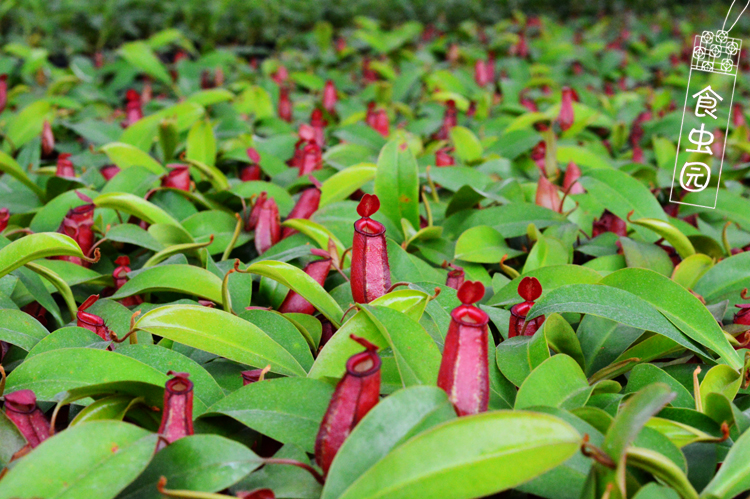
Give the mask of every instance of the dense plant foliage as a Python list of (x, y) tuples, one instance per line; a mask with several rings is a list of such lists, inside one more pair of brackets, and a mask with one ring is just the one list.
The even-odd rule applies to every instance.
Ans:
[(744, 107), (749, 66), (741, 66), (716, 210), (668, 202), (695, 27), (669, 18), (587, 19), (566, 24), (517, 15), (490, 27), (468, 22), (448, 32), (412, 21), (387, 30), (365, 17), (340, 32), (323, 22), (267, 57), (234, 49), (197, 49), (191, 38), (172, 28), (92, 55), (74, 49), (59, 61), (35, 44), (7, 43), (0, 58), (0, 348), (3, 402), (0, 418), (0, 498), (321, 498), (326, 499), (523, 497), (568, 498), (731, 498), (750, 489), (750, 393), (747, 373), (750, 204), (745, 187), (750, 146)]

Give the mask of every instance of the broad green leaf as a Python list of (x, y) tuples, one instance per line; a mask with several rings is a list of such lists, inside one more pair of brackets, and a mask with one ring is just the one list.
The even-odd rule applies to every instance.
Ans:
[(159, 499), (163, 497), (158, 491), (156, 486), (161, 476), (167, 478), (168, 488), (201, 492), (216, 492), (232, 485), (261, 465), (262, 461), (256, 454), (240, 443), (215, 435), (206, 434), (189, 436), (175, 441), (157, 454), (143, 473), (118, 496), (119, 499)]
[(168, 85), (172, 84), (172, 80), (168, 72), (156, 56), (150, 47), (145, 42), (137, 41), (124, 44), (120, 47), (119, 52), (129, 63), (150, 76)]
[(319, 427), (327, 408), (334, 390), (332, 386), (321, 381), (307, 378), (278, 378), (250, 384), (235, 391), (209, 408), (203, 417), (209, 417), (215, 415), (226, 415), (265, 435), (283, 443), (294, 443), (312, 454)]
[(244, 198), (248, 198), (259, 195), (263, 192), (267, 192), (268, 197), (274, 199), (278, 206), (281, 217), (285, 217), (292, 209), (295, 203), (291, 196), (284, 188), (272, 183), (263, 181), (250, 181), (234, 185), (229, 191), (235, 195)]
[(17, 115), (11, 117), (4, 128), (4, 136), (6, 140), (6, 145), (11, 144), (13, 148), (17, 150), (30, 141), (41, 134), (45, 121), (54, 122), (54, 111), (51, 104), (48, 100), (37, 100), (23, 108)]
[(647, 386), (654, 383), (662, 383), (668, 386), (675, 394), (675, 398), (671, 403), (674, 407), (695, 408), (695, 401), (692, 394), (678, 381), (663, 370), (656, 366), (651, 364), (646, 363), (635, 366), (631, 372), (625, 390), (625, 394), (634, 393)]
[(111, 297), (115, 300), (138, 294), (165, 291), (181, 293), (195, 296), (209, 300), (219, 304), (223, 303), (222, 294), (222, 280), (211, 272), (202, 268), (191, 265), (160, 265), (153, 267), (149, 267), (138, 273), (129, 280)]
[(70, 423), (70, 427), (93, 421), (109, 420), (122, 421), (130, 407), (137, 401), (130, 395), (119, 395), (113, 395), (105, 396), (96, 400), (92, 403), (81, 410)]
[(58, 349), (36, 354), (11, 372), (8, 377), (6, 391), (14, 391), (24, 389), (34, 390), (38, 399), (44, 401), (55, 401), (59, 393), (68, 390), (107, 382), (124, 381), (138, 381), (162, 387), (167, 379), (166, 368), (163, 372), (134, 359), (114, 352), (92, 348), (83, 348), (76, 347)]
[(112, 421), (102, 421), (79, 425), (66, 430), (47, 440), (17, 464), (3, 479), (0, 489), (0, 498), (7, 499), (22, 497), (49, 499), (113, 498), (142, 472), (152, 458), (157, 441), (157, 435), (127, 423)]
[(228, 101), (234, 99), (234, 95), (231, 91), (221, 88), (214, 88), (212, 89), (202, 90), (191, 95), (185, 99), (188, 102), (194, 102), (203, 106), (206, 106)]
[(430, 297), (427, 293), (413, 289), (397, 289), (378, 298), (370, 302), (369, 305), (387, 307), (403, 313), (415, 321), (419, 321), (422, 316), (429, 301)]
[(436, 425), (456, 418), (455, 410), (443, 390), (436, 387), (410, 387), (396, 392), (379, 403), (359, 422), (337, 453), (326, 478), (326, 482), (321, 499), (336, 499), (358, 478), (392, 450), (400, 445), (411, 437)]
[(472, 227), (480, 225), (487, 225), (495, 229), (508, 238), (526, 235), (528, 226), (533, 223), (539, 229), (564, 222), (562, 215), (546, 208), (528, 203), (512, 203), (506, 205), (471, 211), (463, 210), (448, 218), (443, 225), (444, 229), (444, 235), (448, 237), (455, 237)]
[(604, 278), (600, 283), (627, 291), (651, 304), (656, 308), (688, 337), (718, 354), (729, 366), (735, 369), (740, 369), (742, 365), (739, 356), (729, 343), (721, 329), (711, 314), (699, 300), (683, 287), (670, 279), (648, 270), (642, 269), (623, 269)]
[(18, 163), (9, 155), (4, 152), (0, 151), (0, 171), (4, 172), (13, 177), (30, 189), (42, 200), (45, 198), (44, 190), (31, 180)]
[(179, 222), (161, 208), (140, 197), (127, 193), (110, 193), (100, 195), (93, 200), (94, 204), (99, 208), (108, 208), (124, 212), (137, 217), (150, 224), (171, 224), (180, 227)]
[(78, 197), (77, 193), (91, 197), (95, 197), (99, 194), (95, 191), (83, 188), (65, 192), (52, 199), (34, 215), (28, 228), (35, 232), (57, 232), (67, 212), (72, 208), (88, 204)]
[(700, 396), (704, 402), (710, 393), (717, 393), (724, 396), (730, 401), (734, 399), (742, 383), (742, 377), (740, 373), (726, 365), (720, 364), (708, 370), (700, 384)]
[(157, 345), (145, 344), (122, 344), (117, 349), (117, 353), (131, 358), (150, 366), (162, 372), (172, 371), (189, 373), (191, 381), (195, 384), (194, 392), (196, 396), (208, 406), (223, 398), (224, 393), (218, 384), (205, 368), (205, 364), (201, 365), (194, 359), (174, 350)]
[(421, 498), (426, 499), (467, 499), (489, 495), (515, 487), (559, 465), (573, 455), (580, 446), (580, 436), (570, 425), (555, 417), (521, 411), (497, 411), (457, 419), (437, 426), (411, 439), (391, 452), (359, 478), (339, 498), (344, 499), (372, 499), (386, 497), (393, 499)]
[(17, 239), (0, 250), (0, 278), (32, 261), (52, 256), (75, 256), (81, 258), (85, 256), (76, 242), (66, 235), (55, 233), (36, 233)]
[(491, 227), (482, 225), (471, 228), (464, 232), (456, 241), (454, 258), (458, 260), (481, 263), (498, 263), (505, 255), (508, 258), (513, 258), (523, 253), (508, 247), (503, 236), (498, 231)]
[(693, 289), (700, 280), (714, 265), (714, 260), (710, 257), (704, 254), (699, 253), (686, 258), (676, 266), (672, 275), (672, 279), (680, 284), (687, 289)]
[(619, 463), (623, 457), (627, 449), (636, 438), (647, 421), (673, 399), (675, 395), (666, 384), (654, 383), (642, 389), (630, 398), (614, 420), (606, 435), (602, 448), (612, 459)]
[(380, 210), (395, 226), (400, 226), (403, 217), (414, 227), (419, 227), (419, 183), (417, 163), (411, 151), (405, 143), (401, 143), (397, 140), (392, 140), (383, 147), (378, 158), (375, 180), (375, 192), (378, 196), (381, 204)]
[(664, 435), (679, 448), (681, 448), (692, 443), (703, 441), (708, 441), (715, 440), (715, 437), (690, 426), (689, 425), (666, 419), (657, 417), (653, 417), (646, 422), (646, 427), (656, 430)]
[(663, 238), (676, 250), (679, 255), (683, 259), (695, 254), (695, 249), (689, 239), (676, 227), (670, 223), (665, 221), (656, 219), (643, 218), (631, 221), (635, 225), (647, 228), (655, 232)]
[(583, 370), (585, 366), (584, 356), (578, 339), (575, 332), (568, 322), (560, 314), (553, 314), (545, 318), (542, 330), (549, 346), (554, 352), (565, 354), (574, 359)]
[(158, 175), (162, 175), (166, 173), (166, 169), (158, 162), (147, 153), (132, 145), (120, 142), (114, 142), (100, 147), (104, 151), (112, 163), (123, 169), (134, 166), (141, 166)]
[(643, 268), (652, 270), (664, 276), (670, 276), (673, 272), (674, 266), (669, 256), (665, 250), (651, 243), (640, 242), (626, 237), (620, 237), (619, 240), (622, 247), (626, 263), (629, 268)]
[(570, 259), (568, 250), (563, 243), (559, 239), (542, 235), (535, 227), (531, 227), (536, 234), (536, 241), (528, 255), (521, 273), (526, 274), (534, 270), (545, 267), (554, 267), (568, 264)]
[(46, 328), (30, 315), (19, 310), (7, 309), (0, 309), (0, 340), (4, 341), (28, 351), (41, 340), (50, 335)]
[(450, 129), (450, 137), (455, 149), (456, 156), (462, 163), (473, 163), (481, 159), (484, 152), (483, 148), (478, 138), (467, 128), (460, 126), (456, 126)]
[(0, 466), (7, 466), (14, 454), (27, 444), (26, 440), (12, 421), (8, 419), (4, 412), (0, 412)]
[(213, 165), (207, 164), (197, 160), (188, 158), (187, 162), (204, 175), (216, 190), (225, 190), (229, 188), (229, 183), (223, 172)]
[(544, 334), (539, 334), (532, 337), (520, 336), (506, 339), (497, 346), (496, 353), (496, 362), (499, 369), (506, 378), (515, 385), (519, 387), (534, 369), (550, 357), (549, 347)]
[[(319, 248), (328, 251), (328, 242), (331, 241), (335, 244), (340, 256), (344, 254), (346, 248), (340, 240), (327, 228), (317, 223), (307, 219), (289, 219), (282, 223), (282, 227), (288, 227), (294, 229), (315, 241)], [(350, 262), (348, 254), (346, 258)]]
[(546, 406), (572, 409), (583, 406), (591, 394), (592, 389), (589, 385), (585, 375), (576, 361), (567, 355), (559, 354), (551, 357), (534, 369), (524, 381), (519, 390), (515, 404), (515, 409), (524, 409), (536, 406)]
[(416, 384), (433, 384), (436, 380), (441, 361), (441, 355), (439, 349), (425, 329), (417, 322), (405, 314), (387, 307), (382, 307), (362, 305), (362, 310), (369, 315), (372, 321), (389, 343), (395, 355), (397, 365), (404, 387)]
[(271, 371), (284, 375), (305, 376), (306, 372), (299, 364), (292, 355), (256, 326), (238, 317), (224, 311), (196, 305), (167, 305), (148, 312), (140, 317), (135, 325), (137, 329), (224, 357), (230, 360), (259, 368), (271, 364)]
[(541, 283), (544, 295), (562, 286), (573, 284), (595, 284), (601, 280), (601, 274), (588, 268), (576, 265), (559, 265), (539, 268), (522, 275), (514, 279), (496, 292), (487, 304), (503, 306), (519, 303), (524, 300), (518, 295), (518, 287), (522, 279), (526, 277), (536, 277)]
[(536, 303), (529, 313), (527, 317), (531, 319), (540, 315), (548, 315), (554, 312), (560, 313), (569, 312), (589, 314), (609, 319), (632, 327), (658, 333), (697, 353), (702, 353), (700, 347), (684, 335), (651, 304), (635, 295), (621, 289), (601, 285), (579, 284), (574, 284), (559, 288), (543, 296)]
[(128, 223), (114, 226), (106, 233), (106, 237), (112, 241), (123, 243), (132, 244), (153, 251), (157, 252), (164, 249), (164, 245), (157, 240), (148, 232), (137, 225)]
[(216, 140), (211, 123), (207, 120), (202, 120), (195, 123), (191, 128), (187, 137), (186, 154), (186, 158), (210, 166), (214, 166), (216, 157)]
[[(627, 219), (629, 213), (633, 210), (638, 218), (649, 218), (666, 221), (666, 215), (657, 201), (645, 185), (631, 176), (621, 171), (612, 169), (595, 169), (586, 173), (579, 181), (584, 188), (603, 206), (623, 220)], [(636, 225), (635, 229), (641, 236), (649, 242), (655, 242), (659, 237), (648, 229)]]
[(714, 303), (729, 299), (730, 306), (741, 302), (740, 293), (744, 288), (750, 288), (750, 252), (743, 252), (722, 260), (706, 272), (698, 281), (694, 287), (694, 291), (702, 296), (709, 303)]
[(732, 446), (717, 473), (701, 493), (701, 498), (708, 499), (721, 499), (737, 497), (742, 493), (750, 489), (750, 432), (745, 431)]
[(335, 202), (344, 200), (368, 182), (374, 179), (377, 171), (377, 166), (370, 163), (364, 163), (357, 165), (348, 167), (340, 171), (327, 179), (321, 186), (321, 197), (319, 205), (321, 208), (327, 205)]
[(344, 313), (334, 299), (311, 277), (297, 267), (284, 262), (267, 260), (251, 264), (245, 271), (269, 278), (300, 294), (337, 327), (341, 325), (340, 321)]

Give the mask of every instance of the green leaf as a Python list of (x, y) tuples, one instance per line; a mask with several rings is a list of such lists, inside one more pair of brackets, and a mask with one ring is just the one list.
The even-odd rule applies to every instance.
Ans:
[(714, 260), (707, 255), (699, 253), (686, 258), (676, 266), (672, 275), (672, 279), (680, 284), (687, 289), (693, 289), (699, 281), (714, 265)]
[[(448, 218), (443, 225), (446, 237), (454, 237), (472, 227), (479, 225), (487, 225), (497, 230), (507, 238), (526, 235), (529, 224), (534, 224), (539, 229), (564, 222), (562, 215), (546, 208), (528, 203), (512, 203), (506, 205), (471, 211), (463, 210)], [(441, 171), (446, 169), (436, 169)]]
[(34, 102), (24, 107), (22, 111), (9, 119), (4, 131), (6, 144), (11, 144), (13, 148), (17, 150), (30, 141), (41, 134), (45, 121), (54, 122), (54, 111), (49, 101), (42, 99)]
[(627, 394), (634, 393), (651, 384), (658, 382), (667, 385), (675, 393), (675, 397), (671, 404), (675, 407), (695, 408), (695, 401), (691, 393), (678, 381), (663, 370), (654, 365), (645, 363), (635, 366), (630, 374), (625, 392)]
[(22, 497), (34, 497), (46, 499), (65, 498), (93, 498), (106, 499), (113, 498), (145, 469), (153, 455), (157, 440), (157, 435), (127, 423), (112, 421), (102, 421), (79, 425), (68, 429), (45, 441), (30, 454), (16, 464), (3, 479), (0, 489), (0, 498), (7, 499)]
[(667, 419), (657, 417), (653, 417), (646, 423), (646, 427), (656, 430), (664, 435), (679, 448), (681, 448), (692, 443), (703, 441), (711, 441), (717, 438), (686, 424), (681, 423)]
[(162, 372), (139, 361), (111, 351), (88, 348), (63, 348), (34, 355), (11, 372), (8, 376), (6, 391), (29, 389), (34, 391), (38, 399), (44, 401), (54, 401), (59, 392), (101, 383), (119, 381), (139, 381), (162, 387), (167, 380), (166, 371)]
[(576, 361), (582, 369), (585, 367), (584, 356), (578, 339), (575, 332), (568, 322), (560, 314), (553, 314), (546, 318), (543, 327), (543, 332), (549, 346), (554, 352), (568, 355)]
[(588, 376), (609, 365), (625, 351), (643, 334), (643, 330), (626, 326), (617, 322), (587, 314), (578, 325), (577, 334), (585, 358), (586, 366), (585, 371)]
[(665, 250), (651, 243), (647, 243), (636, 241), (626, 237), (620, 237), (620, 242), (622, 246), (625, 259), (628, 267), (633, 268), (644, 268), (652, 270), (664, 276), (670, 276), (674, 270), (674, 266), (669, 256)]
[(605, 318), (636, 328), (658, 333), (697, 353), (702, 353), (700, 348), (683, 334), (653, 306), (646, 301), (626, 291), (608, 286), (584, 284), (573, 284), (556, 289), (538, 300), (527, 316), (529, 320), (540, 315), (548, 315), (554, 312), (561, 313), (566, 312), (583, 313)]
[(0, 278), (32, 261), (52, 256), (68, 256), (85, 257), (77, 243), (66, 235), (55, 233), (36, 233), (17, 239), (0, 250)]
[(228, 416), (246, 425), (256, 431), (283, 443), (294, 443), (310, 453), (314, 452), (315, 439), (334, 390), (332, 386), (322, 381), (304, 378), (284, 378), (270, 379), (244, 386), (210, 407), (203, 417), (222, 415)]
[(209, 300), (219, 304), (223, 303), (222, 294), (222, 280), (211, 272), (202, 268), (191, 265), (161, 265), (147, 268), (139, 272), (125, 283), (111, 298), (115, 300), (138, 294), (165, 291), (181, 293), (195, 296)]
[(72, 208), (88, 204), (77, 196), (78, 193), (91, 197), (95, 197), (99, 194), (95, 191), (87, 189), (77, 189), (74, 191), (68, 191), (55, 197), (51, 200), (35, 214), (29, 226), (30, 229), (35, 232), (56, 232), (60, 226), (67, 212)]
[(700, 384), (700, 397), (705, 403), (707, 396), (711, 393), (717, 393), (724, 396), (728, 401), (733, 401), (742, 383), (742, 377), (740, 373), (726, 365), (721, 364), (715, 366), (708, 370)]
[(44, 190), (31, 180), (18, 163), (9, 155), (4, 152), (0, 151), (0, 171), (6, 173), (14, 178), (33, 191), (41, 200), (45, 200), (45, 195)]
[(506, 254), (509, 259), (522, 254), (522, 252), (508, 247), (503, 236), (498, 231), (491, 227), (482, 225), (471, 228), (465, 231), (458, 239), (455, 246), (455, 259), (471, 262), (482, 263), (498, 263)]
[(195, 123), (191, 128), (187, 136), (186, 153), (186, 159), (198, 162), (211, 166), (215, 166), (216, 152), (216, 141), (211, 124), (208, 120), (202, 120)]
[(119, 395), (111, 395), (100, 398), (95, 401), (81, 410), (70, 423), (70, 427), (93, 421), (109, 420), (122, 421), (128, 411), (132, 406), (135, 400), (133, 396), (117, 394)]
[(627, 450), (627, 459), (628, 465), (641, 469), (650, 473), (678, 493), (684, 499), (698, 499), (698, 495), (685, 474), (678, 466), (658, 452), (646, 449), (632, 447)]
[(101, 150), (106, 153), (110, 161), (122, 169), (128, 168), (134, 166), (141, 166), (158, 175), (162, 175), (166, 173), (165, 168), (148, 154), (140, 149), (128, 144), (120, 142), (113, 142), (101, 147)]
[(628, 448), (638, 435), (646, 422), (674, 398), (675, 394), (671, 391), (667, 385), (660, 383), (654, 383), (642, 389), (630, 398), (616, 417), (606, 435), (602, 448), (612, 459), (619, 463)]
[(99, 208), (108, 208), (121, 211), (141, 219), (150, 224), (171, 224), (180, 227), (179, 222), (161, 208), (140, 197), (127, 193), (109, 193), (100, 195), (93, 200), (94, 204)]
[(750, 432), (745, 431), (732, 446), (717, 473), (705, 488), (701, 494), (701, 498), (708, 499), (718, 499), (733, 498), (750, 489)]
[(395, 448), (415, 435), (436, 425), (456, 418), (455, 410), (443, 390), (436, 387), (425, 387), (411, 387), (397, 391), (377, 404), (357, 425), (338, 451), (326, 478), (326, 482), (321, 499), (336, 499), (362, 475)]
[(417, 163), (410, 149), (405, 143), (401, 143), (397, 140), (392, 140), (383, 147), (378, 158), (375, 182), (375, 193), (379, 197), (381, 205), (380, 210), (394, 225), (400, 226), (402, 217), (408, 220), (412, 227), (419, 227), (419, 183)]
[(156, 56), (152, 49), (144, 42), (139, 41), (124, 44), (120, 47), (119, 52), (129, 63), (150, 76), (168, 85), (172, 85), (172, 80), (168, 72)]
[(662, 220), (644, 218), (631, 221), (633, 224), (647, 228), (657, 233), (669, 243), (677, 252), (682, 259), (686, 258), (696, 253), (695, 249), (689, 239), (676, 227), (670, 223)]
[(238, 317), (224, 311), (196, 305), (168, 305), (153, 310), (141, 316), (136, 323), (135, 328), (196, 348), (221, 356), (233, 361), (259, 368), (271, 364), (271, 371), (285, 375), (306, 376), (306, 372), (299, 364), (292, 355), (256, 326)]
[(106, 237), (112, 241), (122, 243), (131, 244), (153, 251), (157, 252), (165, 249), (163, 244), (158, 241), (148, 232), (137, 225), (128, 223), (114, 226), (106, 233)]
[(522, 302), (523, 300), (518, 294), (518, 287), (522, 279), (526, 277), (535, 277), (539, 280), (543, 290), (543, 295), (563, 286), (571, 284), (595, 284), (601, 280), (601, 274), (588, 268), (576, 265), (560, 265), (539, 268), (522, 275), (514, 279), (499, 290), (497, 290), (494, 296), (488, 301), (487, 305), (498, 306), (504, 306)]
[(478, 138), (467, 128), (460, 126), (456, 126), (450, 129), (450, 137), (455, 149), (456, 156), (462, 163), (473, 163), (481, 159), (484, 152), (483, 148)]
[(50, 335), (46, 328), (30, 315), (19, 310), (7, 309), (0, 309), (0, 340), (10, 343), (28, 351), (41, 340)]
[[(340, 240), (326, 227), (310, 220), (304, 219), (289, 219), (282, 223), (282, 227), (289, 227), (296, 230), (315, 241), (319, 248), (328, 251), (328, 244), (330, 240), (335, 244), (340, 256), (344, 254), (346, 248)], [(351, 260), (348, 254), (346, 258), (347, 263)]]
[(504, 340), (496, 348), (496, 362), (499, 369), (505, 377), (515, 385), (519, 387), (534, 369), (550, 357), (549, 347), (543, 334), (531, 336), (518, 336)]
[(699, 300), (682, 286), (667, 278), (652, 271), (641, 269), (624, 269), (611, 274), (603, 279), (600, 283), (627, 291), (653, 305), (688, 337), (714, 351), (731, 367), (738, 370), (742, 367), (742, 362), (736, 351), (732, 348), (718, 324), (711, 314)]
[(188, 158), (187, 162), (201, 172), (213, 186), (217, 190), (225, 190), (229, 188), (229, 183), (225, 175), (217, 167), (203, 163), (197, 160)]
[(362, 310), (368, 315), (383, 336), (388, 342), (394, 353), (398, 369), (404, 386), (408, 386), (416, 384), (433, 384), (436, 380), (442, 357), (437, 346), (424, 328), (417, 322), (404, 313), (385, 307), (362, 305)]
[(498, 411), (460, 418), (437, 426), (411, 439), (391, 452), (363, 475), (339, 497), (343, 499), (372, 499), (384, 497), (391, 499), (424, 498), (467, 499), (489, 495), (515, 487), (557, 466), (573, 455), (580, 447), (580, 436), (569, 424), (551, 416), (520, 411)]
[(167, 488), (205, 492), (216, 492), (232, 485), (261, 465), (263, 461), (257, 455), (240, 443), (215, 435), (206, 434), (189, 436), (175, 441), (157, 454), (142, 474), (119, 495), (117, 499), (159, 499), (163, 497), (158, 491), (156, 486), (161, 476), (167, 477)]
[(730, 306), (742, 302), (739, 294), (745, 288), (750, 287), (750, 252), (743, 252), (722, 260), (710, 269), (700, 278), (695, 286), (694, 291), (702, 296), (709, 303), (714, 303), (729, 299)]
[(14, 454), (27, 444), (27, 442), (14, 423), (8, 419), (4, 412), (0, 412), (0, 466), (7, 466)]
[(278, 282), (288, 288), (293, 290), (306, 299), (336, 327), (340, 326), (340, 321), (344, 313), (334, 299), (312, 278), (299, 268), (284, 262), (267, 260), (251, 264), (245, 271), (266, 277)]
[(515, 409), (524, 409), (535, 406), (546, 406), (572, 409), (583, 406), (591, 394), (592, 389), (589, 385), (585, 375), (576, 361), (567, 355), (559, 354), (549, 358), (531, 372), (520, 387), (515, 403)]
[[(586, 173), (579, 181), (584, 188), (603, 206), (623, 220), (627, 219), (629, 213), (633, 210), (638, 218), (649, 218), (666, 221), (666, 216), (658, 202), (647, 187), (633, 177), (621, 171), (612, 169), (595, 169)], [(635, 225), (636, 232), (649, 242), (655, 242), (658, 238), (651, 230)]]
[(370, 163), (362, 163), (344, 169), (335, 174), (322, 183), (321, 190), (320, 208), (335, 202), (345, 200), (358, 189), (375, 178), (377, 167)]

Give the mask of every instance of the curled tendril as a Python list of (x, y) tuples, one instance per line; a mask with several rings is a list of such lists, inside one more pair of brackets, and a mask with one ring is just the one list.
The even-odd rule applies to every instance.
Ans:
[(590, 443), (588, 434), (584, 434), (582, 443), (581, 444), (581, 453), (585, 456), (590, 458), (602, 465), (613, 470), (617, 468), (616, 463), (602, 450)]

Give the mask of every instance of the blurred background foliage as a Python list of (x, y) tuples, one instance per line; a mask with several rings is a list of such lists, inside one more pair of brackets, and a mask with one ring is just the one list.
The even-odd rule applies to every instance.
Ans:
[[(631, 12), (653, 12), (653, 18), (648, 21), (689, 23), (691, 19), (711, 19), (722, 20), (730, 2), (651, 0), (605, 0), (591, 1), (569, 0), (496, 1), (488, 0), (356, 0), (336, 1), (280, 0), (188, 0), (174, 1), (152, 0), (4, 0), (0, 3), (0, 43), (20, 42), (44, 48), (53, 53), (91, 52), (118, 46), (124, 42), (148, 37), (167, 28), (176, 28), (187, 35), (201, 50), (218, 45), (259, 46), (277, 46), (322, 21), (329, 23), (335, 28), (349, 25), (359, 15), (379, 20), (386, 27), (412, 20), (450, 30), (469, 20), (485, 25), (496, 23), (522, 11), (527, 14), (565, 17), (571, 28), (580, 23), (585, 26), (592, 21), (582, 15), (613, 14), (616, 19), (626, 22)], [(750, 23), (744, 20), (738, 26), (741, 31)]]

